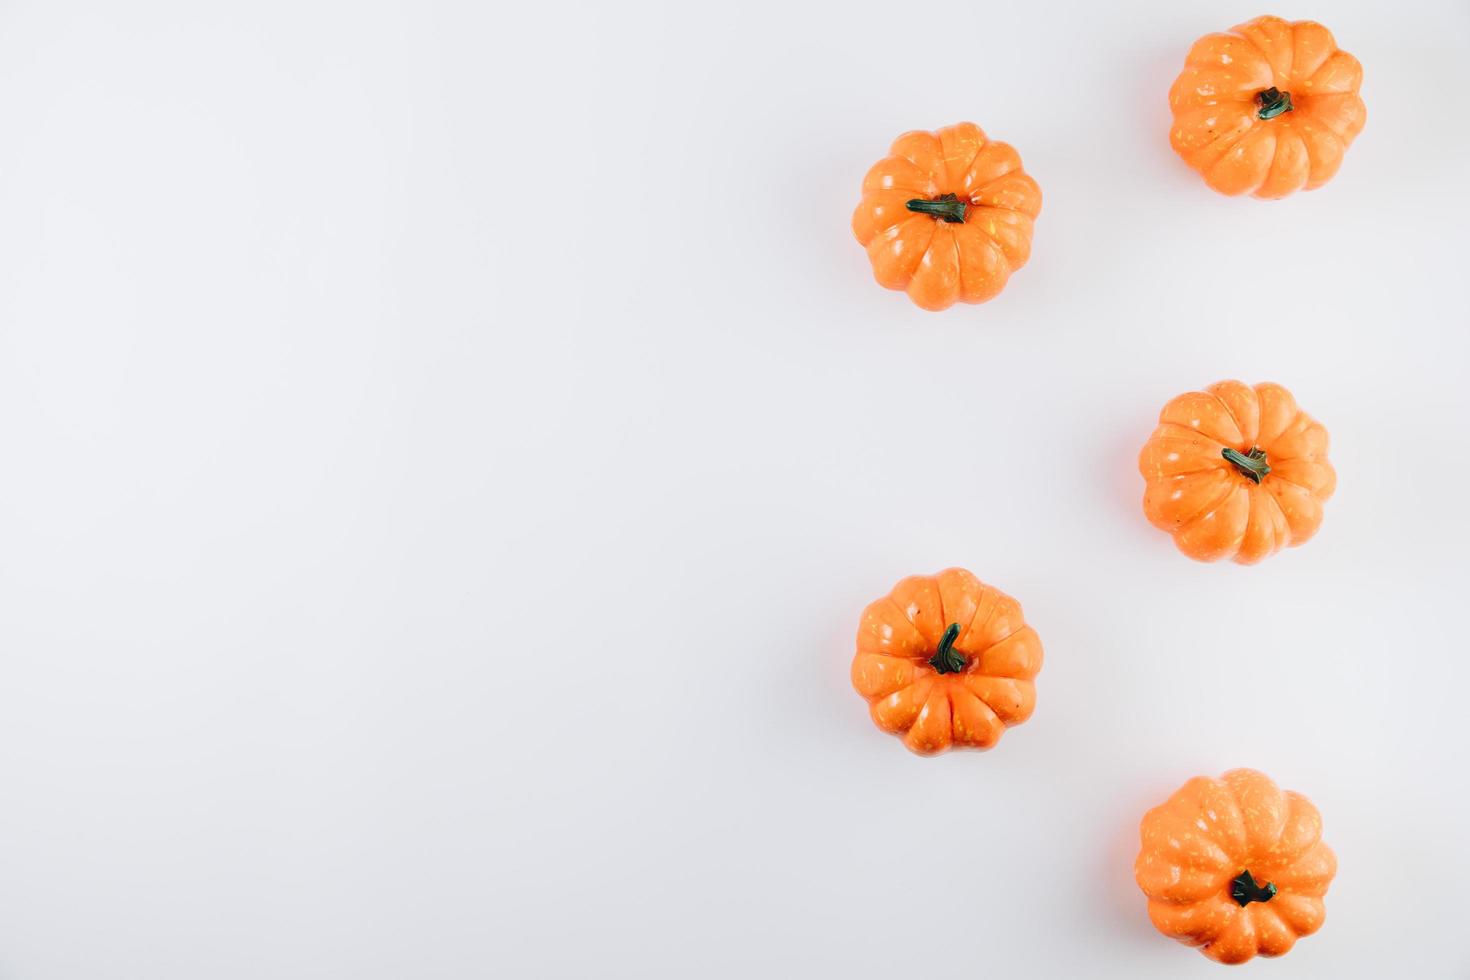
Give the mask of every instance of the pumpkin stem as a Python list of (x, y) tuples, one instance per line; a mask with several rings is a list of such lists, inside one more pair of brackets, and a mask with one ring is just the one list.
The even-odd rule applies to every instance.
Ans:
[(1281, 91), (1273, 86), (1257, 94), (1256, 101), (1259, 107), (1257, 115), (1260, 120), (1268, 120), (1287, 112), (1292, 111), (1293, 107), (1290, 93)]
[(1271, 472), (1271, 468), (1267, 460), (1264, 450), (1254, 446), (1248, 454), (1243, 454), (1232, 448), (1222, 449), (1222, 456), (1234, 465), (1240, 473), (1257, 484), (1261, 483), (1262, 478)]
[(1247, 906), (1251, 901), (1266, 903), (1277, 894), (1277, 886), (1273, 883), (1268, 882), (1264, 886), (1257, 883), (1247, 868), (1242, 873), (1232, 880), (1230, 893), (1233, 900), (1243, 907)]
[(951, 192), (931, 200), (913, 199), (906, 202), (906, 206), (910, 211), (937, 216), (948, 223), (963, 223), (967, 212), (968, 202), (961, 200)]
[(947, 628), (934, 655), (928, 662), (938, 673), (943, 674), (961, 672), (966, 666), (966, 660), (952, 647), (962, 629), (958, 623), (952, 623)]

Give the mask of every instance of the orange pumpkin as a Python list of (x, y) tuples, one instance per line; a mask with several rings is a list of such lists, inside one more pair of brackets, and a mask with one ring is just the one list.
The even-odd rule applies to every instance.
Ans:
[(873, 166), (863, 181), (862, 198), (852, 218), (852, 231), (868, 252), (875, 279), (886, 288), (906, 291), (914, 303), (927, 310), (943, 310), (956, 302), (981, 303), (1000, 293), (1011, 273), (1025, 264), (1030, 254), (1033, 224), (1041, 205), (1040, 187), (1024, 171), (1017, 151), (1005, 143), (991, 141), (974, 123), (962, 123), (933, 132), (913, 131), (899, 136), (890, 147), (890, 155)]
[(1197, 776), (1143, 817), (1140, 828), (1141, 848), (1135, 864), (1135, 879), (1148, 899), (1148, 916), (1159, 931), (1222, 963), (1242, 963), (1255, 955), (1278, 956), (1289, 951), (1297, 939), (1319, 930), (1326, 916), (1323, 898), (1337, 869), (1335, 854), (1321, 839), (1322, 822), (1316, 806), (1296, 792), (1282, 792), (1271, 779), (1256, 770), (1236, 769), (1217, 779)]
[(1024, 622), (1020, 605), (1013, 598), (985, 584), (968, 571), (954, 567), (932, 576), (911, 576), (900, 581), (888, 595), (870, 604), (862, 614), (851, 672), (853, 686), (868, 701), (872, 718), (880, 729), (902, 737), (905, 745), (920, 755), (933, 755), (953, 747), (987, 749), (996, 744), (1006, 727), (1024, 722), (1035, 708), (1034, 678), (1042, 666), (1043, 650), (1037, 633)]
[(1332, 34), (1319, 23), (1262, 16), (1223, 33), (1209, 34), (1195, 43), (1168, 95), (1174, 117), (1170, 137), (1174, 150), (1216, 190), (1228, 195), (1250, 193), (1259, 198), (1281, 198), (1298, 190), (1319, 188), (1337, 172), (1344, 154), (1365, 123), (1367, 110), (1358, 94), (1363, 69), (1355, 57), (1338, 49)]
[(1142, 505), (1149, 522), (1173, 535), (1176, 546), (1189, 557), (1205, 562), (1227, 558), (1250, 565), (1287, 546), (1298, 546), (1314, 536), (1323, 518), (1323, 505), (1335, 490), (1336, 474), (1327, 458), (1328, 434), (1325, 428), (1301, 410), (1288, 390), (1271, 382), (1250, 387), (1238, 381), (1226, 381), (1174, 398), (1160, 411), (1159, 424), (1140, 452), (1138, 467), (1147, 484)]

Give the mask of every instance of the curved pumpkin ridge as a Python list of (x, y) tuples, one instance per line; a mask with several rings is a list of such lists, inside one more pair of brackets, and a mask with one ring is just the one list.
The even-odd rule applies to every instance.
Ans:
[(1293, 25), (1292, 77), (1288, 80), (1293, 90), (1307, 87), (1311, 79), (1337, 49), (1336, 40), (1328, 29), (1319, 23), (1303, 20)]
[(936, 683), (936, 675), (921, 676), (914, 682), (871, 704), (870, 713), (876, 724), (884, 730), (895, 734), (907, 731), (914, 724)]
[(1325, 920), (1325, 904), (1320, 897), (1287, 893), (1279, 894), (1266, 905), (1299, 938), (1313, 934), (1319, 929)]
[(1034, 219), (1038, 217), (1042, 207), (1042, 193), (1036, 181), (1028, 174), (1015, 172), (986, 183), (970, 192), (970, 199), (974, 205), (1018, 212)]
[(1169, 94), (1170, 107), (1177, 113), (1183, 108), (1208, 107), (1223, 103), (1253, 104), (1256, 93), (1272, 84), (1269, 68), (1264, 68), (1260, 74), (1243, 74), (1236, 66), (1202, 65), (1187, 63), (1185, 68), (1171, 86)]
[(1324, 843), (1319, 840), (1295, 861), (1278, 871), (1273, 881), (1281, 891), (1296, 895), (1319, 898), (1325, 894), (1337, 869), (1335, 853)]
[(910, 576), (903, 579), (890, 591), (889, 598), (923, 639), (926, 657), (934, 651), (948, 624), (943, 622), (939, 586), (932, 576)]
[(1245, 73), (1253, 82), (1261, 82), (1263, 88), (1272, 81), (1271, 66), (1264, 54), (1256, 45), (1238, 33), (1216, 32), (1201, 37), (1191, 47), (1185, 58), (1186, 67), (1229, 69)]
[(1283, 921), (1272, 907), (1275, 901), (1265, 903), (1252, 903), (1245, 911), (1252, 917), (1257, 937), (1257, 951), (1261, 956), (1274, 957), (1283, 955), (1293, 947), (1297, 937)]
[(850, 673), (853, 686), (861, 695), (870, 700), (884, 698), (914, 683), (918, 676), (915, 661), (882, 654), (860, 652), (855, 657)]
[(1254, 770), (1238, 769), (1227, 772), (1222, 778), (1243, 812), (1251, 814), (1254, 818), (1246, 826), (1245, 852), (1251, 856), (1269, 852), (1279, 839), (1287, 818), (1288, 804), (1279, 787), (1265, 775)]
[[(964, 569), (950, 568), (940, 572), (934, 578), (938, 592), (940, 605), (940, 618), (945, 624), (960, 623), (962, 628), (960, 636), (964, 636), (964, 628), (973, 618), (979, 604), (975, 594), (984, 592), (984, 585), (971, 573)], [(960, 644), (957, 637), (956, 645)]]
[(1205, 514), (1219, 508), (1239, 485), (1239, 478), (1219, 467), (1199, 472), (1150, 481), (1146, 488), (1143, 506), (1146, 518), (1156, 527), (1173, 533)]
[(1007, 677), (1000, 677), (977, 673), (964, 674), (959, 683), (966, 694), (975, 698), (1006, 727), (1020, 724), (1028, 719), (1034, 710), (1035, 702), (1034, 684), (1029, 680)]
[(1258, 485), (1253, 484), (1245, 487), (1250, 500), (1246, 526), (1235, 561), (1244, 564), (1255, 564), (1279, 550), (1289, 533), (1283, 516), (1280, 521), (1284, 534), (1277, 536), (1275, 515), (1280, 508), (1266, 502), (1275, 500)]
[(945, 174), (948, 191), (960, 193), (965, 175), (988, 143), (985, 133), (974, 123), (964, 122), (938, 130), (938, 136), (945, 165)]
[(972, 633), (972, 642), (979, 648), (982, 655), (987, 650), (1005, 641), (1026, 627), (1023, 613), (1018, 601), (997, 589), (997, 596), (989, 615), (981, 628)]
[(1271, 199), (1284, 197), (1303, 188), (1309, 179), (1310, 163), (1304, 142), (1294, 127), (1290, 124), (1278, 127), (1275, 154), (1263, 182), (1256, 193), (1260, 196)]
[(984, 699), (978, 696), (963, 683), (950, 685), (948, 692), (951, 705), (952, 738), (954, 742), (977, 748), (989, 748), (998, 743), (1005, 727), (1004, 722)]
[(1229, 150), (1203, 173), (1209, 186), (1229, 195), (1254, 193), (1264, 181), (1266, 171), (1275, 152), (1276, 137), (1273, 129), (1254, 127), (1242, 135)]
[(1008, 265), (1002, 247), (990, 237), (967, 224), (953, 226), (959, 254), (959, 297), (967, 302), (976, 303), (985, 301), (999, 294), (1008, 280), (1011, 269)]
[(1272, 445), (1287, 429), (1301, 412), (1292, 394), (1281, 385), (1269, 382), (1256, 385), (1255, 389), (1260, 405), (1260, 430), (1258, 434), (1258, 443), (1264, 446)]
[(1323, 504), (1303, 488), (1282, 480), (1271, 480), (1263, 485), (1275, 499), (1287, 522), (1294, 544), (1306, 543), (1318, 531), (1323, 517)]
[(883, 287), (902, 290), (907, 287), (918, 265), (927, 251), (934, 232), (935, 222), (921, 215), (915, 215), (908, 220), (893, 226), (874, 237), (867, 247), (875, 278)]
[(1227, 929), (1240, 912), (1240, 908), (1227, 898), (1219, 894), (1199, 903), (1173, 904), (1150, 899), (1147, 909), (1151, 921), (1159, 931), (1187, 945), (1199, 947), (1208, 943)]
[(1195, 777), (1176, 795), (1193, 800), (1197, 811), (1195, 816), (1207, 819), (1210, 835), (1233, 856), (1244, 848), (1246, 839), (1245, 816), (1239, 802), (1222, 780), (1206, 777)]
[(974, 200), (974, 196), (989, 186), (1021, 170), (1022, 164), (1019, 154), (1012, 146), (1003, 142), (991, 141), (981, 148), (957, 180), (954, 188), (955, 192)]
[(1233, 964), (1242, 963), (1250, 959), (1256, 954), (1257, 942), (1254, 918), (1243, 908), (1214, 938), (1203, 945), (1202, 950), (1208, 957), (1222, 963)]
[(1275, 77), (1283, 80), (1290, 79), (1294, 47), (1294, 33), (1290, 22), (1278, 17), (1264, 16), (1237, 26), (1231, 29), (1252, 43), (1268, 62)]
[(1009, 678), (1030, 682), (1040, 671), (1044, 657), (1044, 650), (1034, 629), (1027, 624), (1009, 634), (1001, 640), (988, 646), (976, 656), (974, 673), (997, 678)]
[(852, 231), (860, 243), (866, 245), (878, 235), (915, 216), (906, 208), (906, 202), (914, 197), (913, 192), (902, 188), (894, 188), (867, 192), (855, 210), (851, 222)]
[(952, 743), (951, 707), (947, 685), (935, 683), (931, 688), (917, 716), (905, 734), (904, 741), (912, 750), (921, 754), (934, 754), (949, 748)]
[(894, 602), (890, 594), (869, 604), (864, 610), (859, 626), (856, 650), (860, 653), (871, 653), (909, 659), (925, 659), (926, 639), (912, 624), (905, 611)]
[(1190, 475), (1217, 470), (1231, 471), (1233, 467), (1219, 454), (1228, 444), (1197, 431), (1172, 422), (1160, 422), (1140, 452), (1138, 461), (1140, 474), (1147, 480)]
[(1249, 514), (1249, 497), (1245, 487), (1238, 483), (1219, 506), (1182, 524), (1174, 536), (1175, 544), (1186, 554), (1201, 561), (1214, 561), (1233, 557), (1238, 551)]
[(939, 193), (938, 186), (933, 177), (905, 158), (889, 155), (872, 166), (864, 178), (861, 189), (863, 195), (889, 190), (908, 191), (910, 196), (933, 196)]
[(1242, 382), (1231, 380), (1208, 385), (1205, 390), (1220, 402), (1235, 425), (1241, 439), (1241, 443), (1253, 445), (1258, 441), (1259, 429), (1259, 402), (1254, 389)]
[(1218, 164), (1255, 126), (1255, 111), (1252, 103), (1220, 103), (1186, 110), (1175, 115), (1175, 124), (1171, 129), (1171, 146), (1193, 167), (1203, 172)]
[(1308, 183), (1304, 186), (1309, 190), (1322, 186), (1336, 174), (1346, 153), (1342, 140), (1325, 125), (1313, 120), (1307, 120), (1299, 124), (1297, 128), (1303, 142), (1310, 163)]
[(927, 219), (934, 225), (934, 232), (929, 245), (913, 274), (907, 288), (907, 293), (915, 303), (925, 309), (933, 311), (943, 310), (954, 304), (958, 298), (960, 282), (960, 259), (952, 224)]
[(1349, 96), (1361, 100), (1357, 93), (1362, 81), (1362, 65), (1356, 57), (1347, 52), (1339, 50), (1331, 54), (1321, 66), (1302, 86), (1314, 103), (1327, 95)]
[(1272, 459), (1272, 480), (1289, 484), (1323, 500), (1330, 499), (1335, 492), (1336, 477), (1335, 470), (1323, 455), (1284, 458), (1279, 461)]
[(1225, 891), (1233, 875), (1224, 862), (1212, 869), (1196, 868), (1155, 859), (1155, 855), (1142, 853), (1135, 865), (1135, 880), (1146, 895), (1153, 899), (1177, 905), (1194, 904)]
[[(1207, 830), (1204, 834), (1199, 833), (1198, 816), (1191, 820), (1162, 807), (1149, 813), (1141, 838), (1144, 851), (1152, 856), (1162, 856), (1166, 863), (1213, 875), (1222, 875), (1226, 881), (1239, 871), (1234, 866), (1238, 863), (1237, 852), (1225, 841), (1216, 840)], [(1163, 897), (1149, 892), (1151, 898)]]
[(1263, 491), (1260, 497), (1263, 507), (1268, 508), (1278, 544), (1276, 550), (1295, 544), (1290, 525), (1285, 513), (1276, 497), (1268, 491)]
[(1288, 812), (1281, 834), (1269, 850), (1255, 855), (1254, 862), (1261, 878), (1274, 881), (1284, 870), (1292, 866), (1320, 842), (1322, 834), (1322, 823), (1319, 811), (1309, 800), (1297, 793), (1289, 791), (1284, 794)]
[(1300, 412), (1284, 431), (1268, 444), (1262, 445), (1271, 455), (1273, 467), (1277, 461), (1285, 463), (1301, 459), (1310, 459), (1327, 454), (1328, 447), (1328, 435), (1325, 428), (1304, 412)]
[(969, 621), (964, 624), (954, 646), (972, 659), (983, 653), (983, 645), (976, 641), (977, 635), (982, 635), (984, 628), (993, 614), (999, 599), (999, 590), (989, 586), (984, 586), (976, 602), (976, 608)]
[(1034, 229), (1034, 220), (1023, 212), (1010, 209), (978, 205), (972, 208), (965, 224), (954, 226), (957, 235), (965, 231), (1000, 250), (1007, 273), (1021, 266), (1029, 259), (1031, 235)]
[(1244, 437), (1228, 408), (1219, 398), (1208, 392), (1199, 391), (1187, 393), (1170, 400), (1159, 413), (1159, 426), (1175, 426), (1184, 432), (1195, 433), (1208, 439), (1222, 447), (1240, 445)]
[(1354, 93), (1313, 96), (1310, 101), (1311, 111), (1310, 120), (1318, 123), (1338, 138), (1344, 150), (1361, 131), (1366, 122), (1366, 107), (1361, 98)]
[(942, 150), (938, 140), (932, 133), (920, 130), (914, 130), (903, 133), (895, 139), (890, 148), (890, 155), (907, 160), (928, 177), (932, 183), (941, 184), (946, 179)]

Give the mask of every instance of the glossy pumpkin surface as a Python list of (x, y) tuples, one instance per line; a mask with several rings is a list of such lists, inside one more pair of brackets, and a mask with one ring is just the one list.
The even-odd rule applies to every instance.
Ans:
[(1323, 505), (1335, 490), (1336, 474), (1327, 457), (1328, 431), (1300, 409), (1288, 389), (1271, 382), (1250, 387), (1239, 381), (1226, 381), (1173, 398), (1161, 411), (1158, 425), (1140, 452), (1138, 466), (1146, 482), (1143, 508), (1149, 522), (1171, 534), (1179, 550), (1193, 559), (1207, 562), (1226, 559), (1251, 565), (1287, 546), (1298, 546), (1315, 535), (1323, 518)]
[(1219, 778), (1196, 777), (1143, 817), (1140, 828), (1141, 848), (1135, 863), (1135, 879), (1148, 899), (1148, 915), (1160, 933), (1197, 948), (1207, 957), (1223, 963), (1241, 963), (1256, 955), (1279, 956), (1289, 951), (1297, 939), (1319, 930), (1325, 918), (1324, 896), (1337, 869), (1335, 854), (1322, 840), (1322, 822), (1317, 808), (1299, 793), (1281, 791), (1271, 779), (1256, 770), (1236, 769)]
[(850, 676), (855, 689), (868, 701), (872, 719), (879, 728), (902, 738), (908, 749), (925, 756), (953, 748), (988, 749), (997, 743), (1006, 727), (1024, 722), (1033, 712), (1036, 698), (1033, 680), (1042, 666), (1043, 652), (1038, 635), (1024, 620), (1019, 602), (962, 569), (953, 568), (931, 576), (911, 576), (900, 581), (888, 595), (870, 604), (862, 614)]
[(852, 218), (852, 231), (868, 253), (875, 279), (886, 288), (906, 291), (915, 304), (927, 310), (942, 310), (958, 302), (981, 303), (999, 294), (1012, 272), (1024, 265), (1030, 256), (1033, 222), (1041, 210), (1041, 188), (1023, 170), (1019, 154), (1009, 145), (991, 140), (974, 123), (962, 123), (933, 132), (915, 131), (898, 136), (886, 157), (873, 166), (863, 181), (862, 198)]
[(1337, 172), (1346, 150), (1364, 126), (1367, 111), (1358, 93), (1363, 71), (1357, 59), (1338, 48), (1331, 32), (1319, 23), (1262, 16), (1223, 33), (1210, 34), (1195, 42), (1168, 96), (1174, 119), (1169, 139), (1176, 152), (1216, 190), (1228, 195), (1251, 194), (1260, 198), (1281, 198), (1298, 190), (1319, 188)]

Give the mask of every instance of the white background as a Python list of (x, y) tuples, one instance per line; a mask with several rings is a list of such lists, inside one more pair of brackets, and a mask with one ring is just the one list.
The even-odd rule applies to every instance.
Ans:
[[(2, 3), (0, 25), (0, 975), (5, 980), (552, 977), (1208, 977), (1222, 969), (1153, 932), (1131, 874), (1139, 816), (1191, 775), (1251, 765), (1315, 799), (1340, 862), (1325, 929), (1262, 974), (1311, 977), (1469, 977), (1466, 738), (1470, 215), (1470, 8), (1463, 2), (1329, 2), (1279, 13), (1323, 19), (1366, 66), (1367, 127), (1328, 188), (1275, 203), (1215, 195), (1169, 151), (1166, 92), (1194, 38), (1262, 12), (1255, 2), (612, 5), (385, 3)], [(1142, 518), (1135, 455), (1169, 396), (1227, 377), (1282, 381), (1330, 430), (1340, 486), (1315, 541), (1252, 568), (1192, 564)], [(847, 676), (859, 610), (904, 575), (958, 564), (1017, 596), (1047, 646), (1036, 715), (991, 752), (919, 759), (873, 727)], [(993, 303), (930, 315), (876, 286), (847, 225), (864, 172), (899, 132), (967, 119), (1016, 146), (1046, 194), (1031, 262)]]

